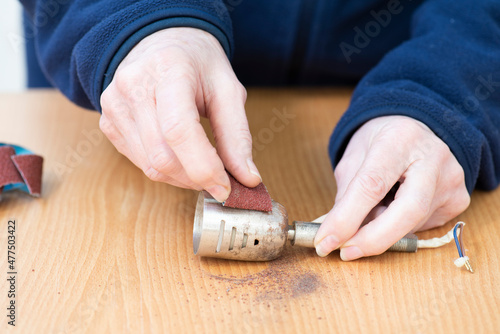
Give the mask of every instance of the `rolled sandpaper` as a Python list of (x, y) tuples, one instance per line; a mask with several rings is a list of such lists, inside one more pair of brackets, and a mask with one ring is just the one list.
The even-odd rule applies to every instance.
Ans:
[(0, 192), (16, 189), (27, 192), (32, 195), (38, 197), (41, 193), (42, 175), (43, 157), (33, 154), (29, 151), (19, 146), (0, 143)]
[(227, 200), (222, 203), (224, 206), (241, 209), (254, 210), (268, 212), (272, 211), (272, 200), (265, 186), (262, 182), (254, 188), (247, 187), (238, 182), (232, 175), (228, 174), (231, 186), (231, 192)]
[(14, 148), (10, 146), (0, 146), (0, 188), (2, 188), (6, 185), (11, 184), (20, 183), (24, 182), (19, 172), (13, 162), (11, 157), (15, 155), (16, 153)]
[(21, 175), (23, 179), (29, 190), (29, 193), (34, 196), (39, 197), (41, 193), (42, 177), (42, 173), (43, 159), (41, 156), (30, 154), (24, 155), (18, 155), (11, 157), (14, 163)]

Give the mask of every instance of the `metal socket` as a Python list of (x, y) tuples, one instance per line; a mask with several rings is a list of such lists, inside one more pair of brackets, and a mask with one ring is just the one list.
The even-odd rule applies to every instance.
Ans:
[(264, 212), (231, 208), (223, 206), (204, 191), (199, 194), (195, 215), (193, 233), (193, 248), (196, 255), (237, 260), (254, 261), (267, 261), (272, 260), (280, 256), (285, 246), (288, 232), (288, 218), (285, 208), (280, 204), (273, 201), (273, 210), (269, 212)]
[[(280, 204), (273, 201), (273, 210), (269, 212), (263, 212), (225, 207), (214, 199), (209, 193), (204, 191), (199, 194), (196, 208), (193, 231), (193, 247), (195, 255), (236, 260), (251, 261), (268, 261), (278, 258), (284, 250), (287, 239), (290, 240), (291, 245), (314, 248), (314, 239), (322, 223), (294, 221), (292, 226), (288, 225), (288, 216), (284, 207)], [(417, 252), (417, 235), (409, 234), (388, 249), (389, 251), (408, 252)]]

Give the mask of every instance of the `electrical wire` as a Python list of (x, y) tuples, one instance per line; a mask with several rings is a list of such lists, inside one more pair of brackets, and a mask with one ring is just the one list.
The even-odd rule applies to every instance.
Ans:
[(463, 242), (463, 231), (465, 224), (464, 222), (458, 222), (453, 229), (453, 234), (455, 242), (459, 256), (459, 258), (454, 261), (454, 264), (458, 267), (460, 267), (465, 266), (467, 270), (471, 272), (472, 273), (474, 272), (470, 263), (468, 256), (465, 255), (465, 248)]
[[(463, 222), (459, 222), (454, 226), (453, 230), (453, 234), (456, 246), (458, 251), (459, 257), (463, 257), (463, 250), (461, 241), (461, 237), (462, 233), (461, 232), (464, 225), (464, 223)], [(457, 231), (459, 231), (460, 239), (457, 236)]]
[(437, 237), (430, 239), (424, 239), (426, 240), (419, 239), (417, 242), (417, 247), (420, 248), (437, 248), (445, 245), (449, 243), (453, 240), (454, 240), (453, 229), (452, 229), (445, 235), (441, 237)]
[[(465, 254), (465, 249), (463, 241), (463, 230), (466, 223), (459, 221), (448, 233), (441, 237), (437, 237), (435, 238), (422, 240), (420, 239), (417, 240), (417, 248), (437, 248), (445, 245), (449, 243), (454, 240), (460, 257), (453, 262), (458, 267), (464, 266), (472, 273), (474, 272), (470, 263), (469, 258)], [(318, 223), (322, 223), (326, 216), (326, 214), (312, 221)], [(414, 247), (411, 251), (415, 252), (416, 250)], [(402, 251), (410, 251), (406, 249)], [(417, 238), (414, 235), (413, 238)]]

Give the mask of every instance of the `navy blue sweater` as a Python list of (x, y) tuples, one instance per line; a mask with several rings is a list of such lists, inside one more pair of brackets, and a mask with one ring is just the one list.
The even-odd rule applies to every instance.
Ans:
[(330, 140), (329, 151), (334, 166), (339, 160), (352, 133), (370, 118), (387, 115), (406, 115), (424, 122), (447, 144), (464, 169), (467, 188), (493, 189), (499, 184), (500, 174), (500, 0), (478, 0), (473, 3), (467, 0), (388, 0), (293, 0), (283, 1), (261, 0), (119, 0), (22, 0), (29, 20), (26, 36), (29, 43), (33, 42), (37, 58), (46, 77), (70, 99), (82, 107), (100, 110), (100, 95), (111, 80), (118, 64), (138, 41), (157, 30), (179, 26), (196, 27), (212, 33), (220, 42), (231, 59), (236, 73), (244, 85), (305, 85), (357, 83), (350, 106), (339, 122)]

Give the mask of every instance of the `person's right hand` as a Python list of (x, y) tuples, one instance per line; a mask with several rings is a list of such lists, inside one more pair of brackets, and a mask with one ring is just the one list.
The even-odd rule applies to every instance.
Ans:
[[(100, 121), (100, 128), (120, 153), (124, 154), (151, 179), (181, 187), (199, 190), (205, 189), (218, 201), (223, 201), (229, 196), (230, 184), (225, 168), (240, 182), (251, 188), (261, 183), (260, 175), (252, 159), (252, 141), (245, 113), (246, 91), (236, 77), (220, 43), (210, 33), (194, 28), (169, 28), (150, 35), (137, 44), (123, 60), (116, 71), (113, 80), (101, 96), (102, 115)], [(210, 143), (200, 123), (200, 115), (209, 119), (216, 143), (216, 150)]]

